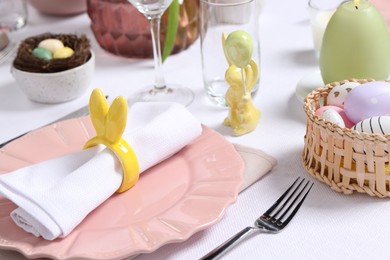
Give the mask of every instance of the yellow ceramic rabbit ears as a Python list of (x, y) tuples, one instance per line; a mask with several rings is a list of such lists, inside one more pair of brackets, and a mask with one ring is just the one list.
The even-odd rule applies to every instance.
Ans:
[(131, 188), (138, 181), (139, 175), (139, 169), (138, 160), (133, 150), (127, 142), (121, 137), (126, 127), (128, 106), (125, 98), (121, 96), (117, 97), (112, 103), (110, 107), (103, 93), (100, 89), (94, 89), (90, 97), (89, 106), (90, 114), (93, 125), (96, 131), (96, 136), (91, 139), (85, 144), (84, 149), (101, 144), (105, 145), (108, 148), (117, 156), (121, 163), (123, 171), (123, 177), (121, 185), (117, 191), (119, 193), (123, 192)]

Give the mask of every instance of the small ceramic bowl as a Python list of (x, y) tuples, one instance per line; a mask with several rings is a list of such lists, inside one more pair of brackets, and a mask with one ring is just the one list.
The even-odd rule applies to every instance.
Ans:
[(13, 65), (11, 68), (11, 72), (18, 85), (30, 100), (41, 103), (59, 103), (69, 101), (80, 96), (89, 88), (94, 71), (95, 65), (95, 55), (91, 49), (91, 54), (89, 60), (85, 63), (77, 67), (60, 72), (48, 73), (44, 73), (28, 72), (16, 69)]

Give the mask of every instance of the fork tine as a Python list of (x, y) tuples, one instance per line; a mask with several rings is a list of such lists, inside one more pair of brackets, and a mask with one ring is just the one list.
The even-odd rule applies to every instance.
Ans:
[[(302, 179), (298, 185), (292, 192), (289, 196), (279, 208), (277, 212), (273, 214), (272, 218), (276, 218), (286, 206), (294, 196), (299, 189), (299, 188), (305, 179)], [(278, 219), (282, 219), (284, 215), (289, 209), (288, 207), (288, 209), (284, 211), (286, 212)], [(297, 197), (299, 197), (301, 193), (296, 196)], [(295, 203), (295, 200), (290, 206)]]
[(6, 61), (9, 57), (10, 56), (15, 52), (18, 46), (16, 43), (9, 43), (9, 44), (6, 48), (1, 51), (0, 52), (0, 64), (1, 64)]
[(296, 195), (292, 203), (290, 203), (286, 210), (285, 207), (288, 203), (294, 196), (295, 194), (299, 189), (304, 180), (304, 178), (295, 189), (293, 192), (286, 201), (277, 213), (277, 214), (273, 215), (276, 217), (276, 215), (282, 211), (284, 208), (284, 210), (283, 214), (279, 217), (278, 218), (279, 220), (283, 219), (283, 218), (296, 202), (303, 192), (309, 183), (309, 181), (306, 182), (306, 183), (297, 196)]
[(298, 181), (300, 178), (299, 176), (294, 182), (281, 196), (267, 211), (263, 214), (263, 216), (268, 217), (283, 200)]
[(10, 44), (6, 46), (3, 50), (0, 51), (0, 57), (4, 57), (5, 56), (11, 51), (13, 47), (12, 43), (10, 43)]
[[(312, 181), (310, 187), (306, 189), (310, 182), (309, 179), (301, 189), (302, 183), (306, 180), (303, 178), (295, 188), (294, 187), (301, 177), (298, 177), (294, 182), (270, 208), (262, 215), (256, 219), (255, 223), (255, 227), (250, 226), (243, 229), (201, 258), (201, 260), (208, 260), (215, 259), (229, 249), (238, 243), (252, 233), (252, 232), (259, 231), (263, 233), (275, 234), (282, 230), (290, 221), (297, 212), (304, 201), (306, 197), (310, 191), (314, 183)], [(281, 218), (275, 220), (275, 217), (270, 218), (269, 215), (286, 199), (281, 208), (283, 209), (292, 198), (294, 198), (292, 203), (288, 205), (287, 211), (284, 212)], [(280, 220), (292, 209), (292, 211), (285, 221), (281, 222)], [(273, 216), (276, 216), (281, 211), (279, 207), (277, 214)], [(298, 202), (298, 203), (293, 210), (292, 207)], [(300, 191), (295, 197), (295, 195), (300, 189)], [(302, 193), (307, 189), (307, 190), (305, 194)], [(300, 197), (300, 202), (297, 201)]]
[[(305, 185), (300, 192), (295, 198), (293, 202), (291, 203), (287, 209), (283, 214), (277, 221), (281, 224), (282, 227), (286, 226), (291, 220), (297, 212), (303, 203), (311, 189), (314, 183), (311, 183), (310, 187), (307, 190), (305, 194), (301, 198), (302, 193), (303, 193), (310, 182), (309, 180), (308, 180)], [(281, 221), (283, 218), (290, 210), (295, 204), (296, 204), (295, 208), (293, 210), (287, 218), (283, 221)], [(297, 200), (301, 197), (300, 201), (296, 205)], [(297, 190), (299, 187), (298, 185)]]

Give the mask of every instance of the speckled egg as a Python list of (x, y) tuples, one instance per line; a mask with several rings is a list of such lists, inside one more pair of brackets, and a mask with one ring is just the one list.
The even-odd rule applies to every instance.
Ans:
[(358, 86), (362, 83), (354, 82), (345, 82), (344, 84), (338, 85), (333, 88), (329, 93), (327, 97), (327, 104), (344, 108), (344, 105), (345, 99), (347, 95), (351, 90), (357, 86)]
[(64, 47), (64, 45), (60, 40), (56, 39), (46, 39), (42, 41), (38, 44), (38, 47), (47, 49), (53, 53), (54, 53), (58, 50)]
[(354, 88), (346, 97), (344, 104), (344, 109), (347, 116), (352, 122), (356, 123), (368, 118), (376, 116), (390, 116), (390, 83), (381, 81), (375, 81), (362, 84)]
[[(344, 109), (341, 108), (336, 106), (332, 106), (328, 105), (329, 106), (323, 106), (316, 110), (315, 114), (321, 117), (339, 125), (340, 127), (345, 127), (350, 128), (355, 124), (352, 122), (351, 122), (345, 113)], [(342, 119), (344, 124), (344, 126), (340, 123), (338, 123), (339, 121), (339, 117), (335, 115), (335, 112), (339, 114), (339, 115)], [(325, 111), (327, 111), (329, 110), (332, 112), (327, 112), (325, 113)]]
[(390, 116), (376, 116), (364, 120), (357, 123), (353, 128), (353, 129), (358, 131), (361, 132), (371, 133), (386, 134), (390, 134)]

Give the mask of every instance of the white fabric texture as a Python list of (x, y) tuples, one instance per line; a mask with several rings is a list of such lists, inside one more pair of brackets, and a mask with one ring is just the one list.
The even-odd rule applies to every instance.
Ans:
[[(122, 169), (119, 161), (110, 150), (95, 147), (90, 149), (53, 159), (0, 176), (0, 193), (17, 204), (19, 208), (14, 210), (10, 215), (16, 224), (28, 232), (48, 240), (52, 240), (58, 237), (65, 237), (93, 210), (113, 194), (121, 184), (122, 176)], [(178, 104), (149, 102), (151, 103), (136, 103), (129, 109), (127, 127), (123, 137), (132, 147), (137, 156), (141, 172), (171, 156), (201, 134), (202, 130), (200, 122), (184, 107)]]
[(242, 158), (244, 162), (245, 166), (244, 177), (244, 182), (240, 190), (240, 193), (246, 189), (256, 182), (265, 175), (271, 171), (273, 167), (277, 164), (277, 160), (273, 157), (259, 149), (256, 149), (251, 147), (245, 146), (238, 144), (234, 144), (236, 150)]

